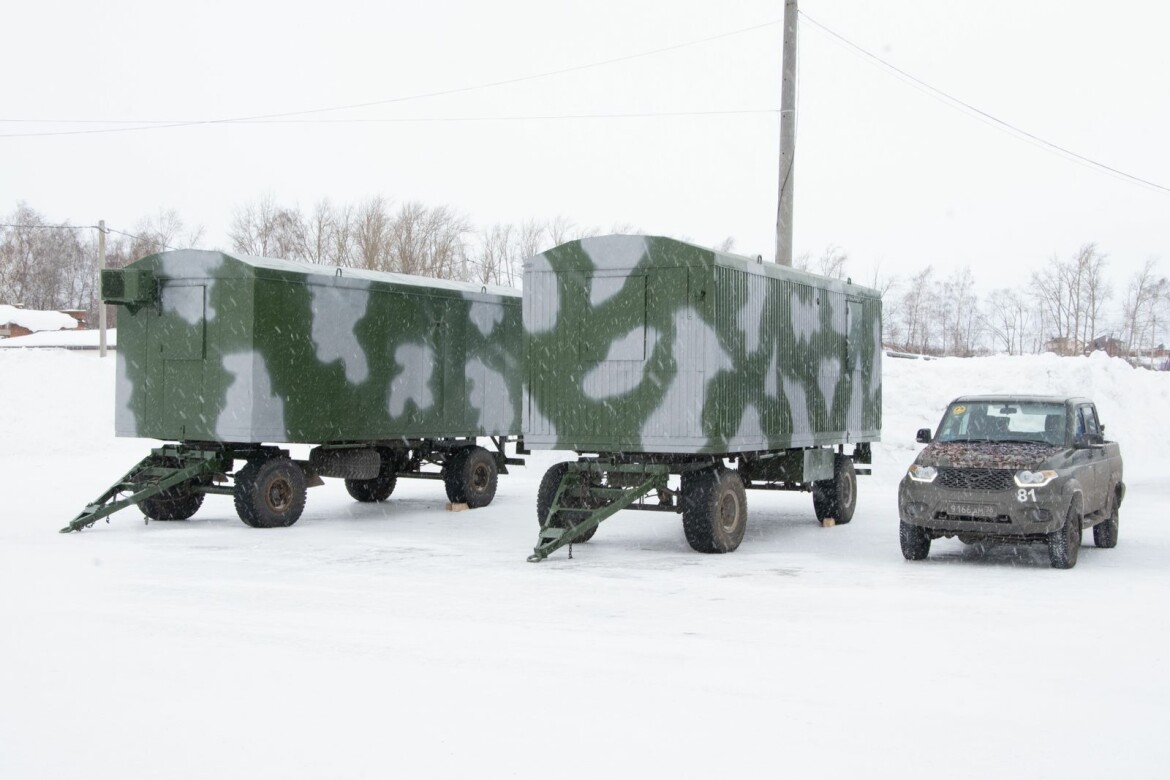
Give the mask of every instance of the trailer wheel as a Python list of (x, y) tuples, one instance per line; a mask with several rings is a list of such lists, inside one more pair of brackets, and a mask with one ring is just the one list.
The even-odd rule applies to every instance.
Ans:
[(191, 491), (191, 483), (184, 483), (140, 502), (139, 506), (144, 515), (151, 520), (160, 521), (178, 521), (187, 520), (195, 514), (203, 503), (204, 494)]
[(834, 478), (813, 483), (813, 497), (814, 509), (817, 519), (822, 522), (828, 518), (833, 518), (836, 525), (844, 525), (852, 520), (856, 506), (857, 496), (856, 472), (851, 457), (837, 454), (834, 460)]
[[(548, 516), (556, 493), (570, 466), (566, 461), (554, 465), (545, 472), (539, 487), (537, 497), (537, 517), (540, 527), (569, 528), (574, 527), (588, 517), (588, 511), (569, 511), (562, 509), (550, 521)], [(573, 543), (583, 543), (592, 539), (597, 530), (596, 525)], [(562, 496), (562, 505), (577, 503), (570, 498)]]
[(709, 469), (683, 476), (683, 528), (688, 542), (695, 551), (706, 553), (722, 553), (734, 551), (740, 544), (745, 534), (747, 514), (746, 495), (742, 480), (736, 471), (718, 469)]
[[(157, 521), (180, 521), (190, 519), (203, 504), (204, 494), (193, 491), (197, 480), (188, 480), (139, 503), (139, 508), (147, 518)], [(182, 466), (177, 458), (157, 456), (153, 456), (151, 466), (178, 469)], [(206, 484), (208, 480), (202, 480)]]
[(280, 456), (265, 460), (251, 461), (237, 473), (235, 480), (234, 502), (238, 515), (245, 524), (255, 528), (291, 527), (299, 518), (306, 502), (306, 481), (302, 469), (287, 457)]
[(396, 486), (398, 463), (391, 450), (386, 449), (379, 451), (381, 462), (378, 476), (368, 479), (345, 479), (345, 485), (348, 493), (357, 501), (366, 503), (381, 502), (386, 500), (393, 492)]
[(484, 448), (476, 446), (459, 449), (447, 460), (444, 472), (444, 480), (448, 499), (453, 503), (465, 503), (471, 508), (481, 508), (491, 503), (496, 492), (498, 477), (498, 467), (494, 456)]

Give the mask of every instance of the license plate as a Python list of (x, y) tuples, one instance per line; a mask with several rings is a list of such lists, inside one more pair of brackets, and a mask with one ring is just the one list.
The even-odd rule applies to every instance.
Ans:
[(996, 516), (996, 508), (990, 505), (958, 503), (951, 503), (948, 508), (948, 514), (982, 518), (992, 518)]

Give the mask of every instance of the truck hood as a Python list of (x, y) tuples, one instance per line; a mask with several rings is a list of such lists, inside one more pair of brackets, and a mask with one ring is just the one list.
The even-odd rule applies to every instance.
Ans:
[(1037, 468), (1061, 451), (1062, 447), (1028, 442), (934, 442), (927, 446), (915, 461), (920, 465), (957, 468), (976, 468), (1020, 470)]

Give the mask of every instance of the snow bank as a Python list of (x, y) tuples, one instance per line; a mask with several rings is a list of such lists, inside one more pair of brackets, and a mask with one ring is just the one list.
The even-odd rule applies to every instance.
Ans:
[(913, 441), (918, 428), (935, 429), (947, 404), (957, 396), (968, 394), (1011, 393), (1083, 396), (1095, 401), (1108, 438), (1121, 442), (1127, 476), (1148, 473), (1152, 463), (1160, 459), (1170, 427), (1170, 374), (1132, 367), (1124, 360), (1096, 353), (1088, 357), (1061, 357), (1054, 355), (972, 358), (949, 358), (927, 361), (886, 358), (883, 363), (883, 442), (874, 472), (883, 471), (881, 461), (898, 464), (897, 478), (922, 446)]

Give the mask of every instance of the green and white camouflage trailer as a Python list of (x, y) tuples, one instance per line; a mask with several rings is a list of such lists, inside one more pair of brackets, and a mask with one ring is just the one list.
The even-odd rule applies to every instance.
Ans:
[[(505, 444), (519, 433), (521, 394), (521, 300), (517, 291), (397, 274), (373, 272), (187, 249), (148, 256), (125, 268), (102, 272), (102, 301), (119, 305), (115, 427), (118, 436), (155, 438), (170, 442), (147, 457), (62, 530), (78, 530), (126, 506), (137, 503), (149, 519), (185, 520), (196, 512), (208, 492), (232, 495), (242, 521), (256, 527), (289, 526), (301, 516), (307, 486), (321, 484), (321, 477), (344, 478), (350, 494), (359, 501), (385, 501), (399, 477), (443, 479), (449, 500), (479, 508), (494, 498), (497, 476), (519, 460), (505, 456)], [(307, 460), (295, 460), (279, 444), (314, 444)], [(477, 437), (491, 438), (494, 452), (477, 445)]]
[(543, 477), (536, 504), (541, 530), (532, 560), (540, 560), (561, 546), (590, 539), (601, 521), (623, 508), (681, 513), (687, 542), (702, 553), (736, 550), (746, 530), (746, 488), (812, 491), (816, 517), (826, 524), (850, 522), (856, 503), (856, 473), (868, 473), (872, 447), (881, 430), (881, 300), (876, 290), (658, 236), (612, 235), (571, 241), (532, 258), (525, 263), (523, 306), (525, 345), (523, 435), (527, 448), (576, 451), (579, 461), (554, 465)]

